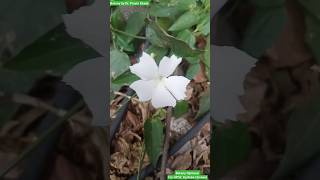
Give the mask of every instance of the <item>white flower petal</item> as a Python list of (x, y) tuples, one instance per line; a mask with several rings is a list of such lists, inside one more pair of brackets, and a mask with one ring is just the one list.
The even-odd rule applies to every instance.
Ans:
[(158, 67), (155, 61), (151, 56), (144, 52), (140, 58), (140, 62), (130, 66), (130, 71), (138, 76), (142, 79), (145, 80), (149, 80), (156, 79), (158, 76)]
[(134, 82), (130, 85), (130, 88), (134, 90), (137, 94), (139, 98), (139, 100), (143, 102), (143, 101), (147, 101), (151, 99), (153, 94), (153, 92), (157, 86), (157, 85), (156, 81), (152, 80), (144, 81), (146, 80), (138, 80)]
[(176, 105), (176, 101), (175, 99), (162, 83), (158, 84), (158, 85), (153, 93), (152, 99), (151, 102), (154, 108), (160, 108), (164, 107), (169, 106), (175, 107)]
[(174, 96), (177, 100), (181, 100), (185, 99), (186, 95), (186, 88), (190, 81), (190, 80), (182, 76), (172, 76), (165, 79), (165, 85), (167, 88)]
[(107, 47), (108, 47), (107, 36), (107, 23), (108, 21), (106, 8), (108, 2), (104, 0), (97, 0), (90, 6), (86, 6), (82, 7), (78, 10), (71, 14), (67, 14), (63, 15), (63, 19), (66, 26), (67, 31), (72, 37), (80, 39), (89, 45), (97, 51), (103, 56), (107, 56), (108, 52)]
[(165, 58), (164, 56), (160, 62), (159, 67), (159, 74), (164, 77), (167, 77), (171, 75), (175, 70), (180, 63), (181, 63), (182, 59), (183, 58), (178, 58), (174, 55), (173, 54), (170, 58), (165, 56)]

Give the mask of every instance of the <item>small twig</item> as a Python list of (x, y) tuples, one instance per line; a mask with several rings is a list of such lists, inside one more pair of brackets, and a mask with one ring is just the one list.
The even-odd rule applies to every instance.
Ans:
[(117, 95), (124, 97), (130, 100), (136, 101), (137, 102), (141, 102), (135, 97), (134, 96), (136, 94), (131, 95), (133, 96), (128, 96), (127, 94), (121, 92), (115, 91), (114, 90), (114, 94)]
[(168, 107), (166, 117), (166, 122), (165, 139), (163, 151), (161, 165), (161, 171), (160, 180), (166, 180), (166, 167), (168, 155), (169, 146), (170, 144), (170, 133), (171, 121), (172, 111), (172, 107)]
[(137, 180), (140, 180), (140, 174), (144, 160), (145, 154), (145, 145), (143, 142), (141, 155), (139, 161), (138, 173), (137, 176)]

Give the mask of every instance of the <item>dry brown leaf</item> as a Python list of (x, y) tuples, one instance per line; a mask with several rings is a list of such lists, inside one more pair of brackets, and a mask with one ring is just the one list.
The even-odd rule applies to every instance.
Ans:
[(171, 169), (176, 170), (183, 170), (187, 169), (191, 167), (192, 159), (192, 155), (191, 157), (190, 151), (182, 155), (178, 155), (174, 160), (171, 165)]

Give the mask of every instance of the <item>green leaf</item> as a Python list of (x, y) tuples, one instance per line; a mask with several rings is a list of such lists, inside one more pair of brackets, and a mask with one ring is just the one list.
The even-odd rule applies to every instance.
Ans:
[(193, 79), (195, 76), (200, 70), (200, 64), (198, 63), (193, 63), (195, 64), (190, 64), (190, 65), (186, 73), (186, 77), (189, 79)]
[(212, 142), (211, 146), (215, 147), (214, 148), (213, 155), (214, 168), (215, 167), (213, 175), (214, 175), (214, 179), (218, 179), (222, 176), (240, 163), (247, 158), (250, 152), (252, 145), (247, 125), (240, 122), (231, 122), (229, 123), (216, 126), (213, 133)]
[(198, 31), (200, 31), (203, 35), (207, 36), (210, 32), (210, 16), (205, 16), (197, 26)]
[(162, 58), (167, 54), (168, 50), (167, 48), (157, 47), (159, 46), (156, 46), (152, 45), (148, 47), (146, 51), (146, 52), (150, 54), (153, 53), (155, 56), (154, 57), (157, 63), (159, 63)]
[(165, 42), (167, 41), (164, 41), (159, 37), (158, 36), (154, 29), (153, 29), (149, 26), (147, 26), (146, 31), (146, 37), (148, 40), (149, 41), (154, 45), (157, 46), (162, 47), (164, 48), (170, 46)]
[(126, 71), (117, 77), (116, 79), (112, 80), (112, 83), (119, 85), (125, 86), (123, 85), (129, 85), (135, 81), (140, 79), (139, 78), (139, 77), (132, 73), (128, 70)]
[(194, 48), (195, 47), (196, 39), (192, 32), (191, 31), (186, 29), (186, 30), (181, 31), (177, 34), (177, 38), (187, 43), (190, 47)]
[(189, 108), (188, 102), (183, 100), (184, 101), (181, 101), (177, 102), (177, 103), (174, 109), (173, 113), (174, 117), (178, 118), (184, 114), (188, 112), (188, 106)]
[(199, 63), (199, 56), (195, 56), (191, 57), (185, 57), (186, 60), (191, 64)]
[(245, 33), (243, 42), (242, 49), (251, 55), (255, 57), (260, 57), (264, 53), (266, 49), (271, 47), (274, 41), (282, 31), (284, 24), (286, 20), (286, 11), (284, 7), (273, 9), (257, 9), (255, 14), (252, 18), (248, 27)]
[(168, 30), (173, 23), (175, 21), (167, 17), (162, 17), (164, 18), (157, 18), (156, 21), (160, 27), (166, 31), (168, 31)]
[(171, 1), (170, 3), (163, 1), (160, 3), (152, 4), (149, 11), (150, 15), (158, 17), (174, 17), (185, 11), (189, 10), (191, 6), (195, 6), (196, 5), (196, 1), (194, 0), (173, 0), (175, 1)]
[[(60, 1), (44, 0), (21, 0), (17, 1), (9, 0), (1, 0), (0, 3), (1, 30), (1, 35), (5, 35), (8, 37), (13, 38), (11, 42), (1, 42), (0, 52), (7, 48), (10, 48), (10, 52), (13, 56), (17, 55), (20, 51), (48, 32), (50, 30), (55, 27), (62, 22), (61, 15), (66, 13), (65, 1), (59, 0)], [(2, 59), (4, 54), (0, 54), (0, 59)]]
[(100, 56), (97, 52), (86, 45), (81, 41), (77, 39), (72, 38), (66, 33), (63, 25), (60, 25), (54, 29), (44, 36), (42, 37), (26, 48), (14, 58), (3, 65), (9, 69), (23, 71), (52, 71), (55, 73), (64, 73), (66, 72), (75, 65), (83, 61), (96, 57)]
[(292, 175), (298, 169), (305, 166), (315, 155), (319, 154), (320, 150), (320, 130), (320, 95), (318, 94), (302, 105), (293, 112), (288, 122), (287, 129), (287, 135), (286, 148), (285, 153), (278, 168), (272, 176), (272, 180), (280, 180), (284, 179), (288, 176)]
[(111, 17), (111, 23), (112, 27), (120, 30), (123, 30), (126, 24), (125, 18), (124, 17), (122, 13), (119, 8), (116, 8), (114, 12), (112, 12)]
[(146, 120), (145, 124), (144, 125), (144, 141), (146, 149), (146, 151), (151, 162), (154, 167), (156, 167), (159, 157), (161, 153), (164, 139), (164, 131), (163, 133), (164, 128), (162, 122), (160, 121), (164, 118), (164, 114), (162, 112), (159, 114), (155, 115), (150, 119)]
[(126, 40), (126, 37), (119, 34), (114, 34), (115, 36), (116, 45), (121, 49), (123, 49), (125, 51), (130, 52), (134, 52), (135, 50), (135, 49), (132, 43), (128, 43)]
[(175, 23), (169, 28), (169, 31), (180, 31), (189, 28), (194, 25), (196, 25), (199, 21), (200, 19), (199, 14), (193, 11), (187, 11), (177, 19)]
[(110, 77), (112, 77), (112, 79), (115, 79), (123, 73), (127, 71), (129, 68), (130, 64), (130, 60), (128, 55), (127, 54), (116, 49), (112, 49), (110, 53), (110, 63), (111, 67), (110, 72)]
[(166, 42), (170, 47), (173, 52), (178, 56), (183, 57), (191, 57), (199, 55), (202, 51), (200, 50), (191, 48), (187, 43), (170, 35), (163, 30), (159, 25), (152, 21), (150, 22), (149, 23), (150, 27), (155, 31), (159, 38)]
[[(144, 20), (146, 15), (145, 12), (133, 12), (129, 17), (127, 21), (127, 26), (126, 24), (125, 32), (130, 33), (128, 34), (136, 35), (142, 30), (145, 25), (145, 21)], [(134, 38), (126, 36), (126, 42), (131, 42)]]

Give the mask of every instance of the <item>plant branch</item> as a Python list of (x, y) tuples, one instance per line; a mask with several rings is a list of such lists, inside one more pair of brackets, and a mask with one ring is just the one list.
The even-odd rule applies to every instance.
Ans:
[(170, 131), (171, 123), (172, 111), (172, 107), (168, 107), (166, 117), (166, 123), (165, 136), (165, 140), (164, 145), (162, 158), (161, 163), (161, 171), (160, 180), (166, 180), (166, 167), (167, 163), (168, 153), (170, 142)]

